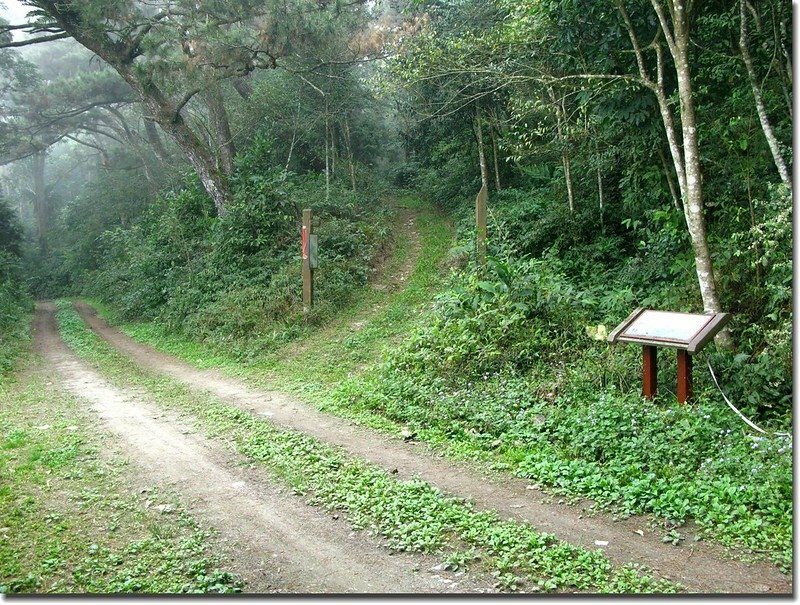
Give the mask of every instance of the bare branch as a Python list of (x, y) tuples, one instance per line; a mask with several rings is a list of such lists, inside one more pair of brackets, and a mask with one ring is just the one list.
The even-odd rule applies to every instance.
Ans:
[(0, 43), (0, 49), (5, 48), (11, 48), (22, 47), (42, 43), (63, 39), (71, 37), (68, 33), (64, 33), (57, 34), (24, 40), (8, 42), (6, 43)]

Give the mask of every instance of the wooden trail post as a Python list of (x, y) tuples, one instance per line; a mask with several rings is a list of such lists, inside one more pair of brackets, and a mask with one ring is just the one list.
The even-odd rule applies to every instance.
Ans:
[(312, 213), (311, 209), (304, 209), (302, 217), (301, 242), (302, 242), (302, 267), (303, 289), (302, 293), (303, 305), (303, 312), (308, 313), (313, 304), (313, 272), (311, 260), (312, 220)]
[(657, 346), (677, 349), (677, 399), (682, 404), (691, 399), (693, 392), (692, 369), (692, 355), (701, 350), (726, 324), (731, 319), (728, 313), (694, 314), (650, 310), (639, 308), (634, 311), (608, 335), (608, 343), (623, 342), (638, 344), (643, 347), (643, 384), (642, 393), (645, 398), (652, 399), (657, 391)]
[(486, 259), (487, 218), (488, 189), (484, 183), (476, 198), (476, 231), (477, 235), (476, 242), (476, 255), (478, 264), (481, 266), (485, 265)]

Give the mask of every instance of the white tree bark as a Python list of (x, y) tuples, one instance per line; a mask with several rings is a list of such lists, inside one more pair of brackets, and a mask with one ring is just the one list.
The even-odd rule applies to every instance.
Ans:
[[(644, 58), (644, 53), (622, 0), (616, 0), (616, 4), (623, 19), (631, 41), (642, 83), (655, 94), (665, 129), (683, 203), (683, 210), (692, 245), (699, 288), (705, 312), (721, 312), (706, 229), (698, 135), (689, 59), (690, 36), (686, 0), (666, 0), (667, 8), (658, 0), (650, 0), (659, 22), (660, 32), (667, 44), (675, 66), (680, 104), (680, 140), (664, 83), (664, 69), (661, 45), (657, 38), (653, 43), (656, 53), (657, 73), (655, 82), (649, 75)], [(716, 338), (718, 345), (727, 348), (732, 348), (729, 331), (723, 330)]]
[[(696, 117), (689, 60), (689, 17), (687, 13), (686, 0), (672, 0), (670, 8), (672, 31), (670, 29), (664, 9), (658, 0), (651, 0), (674, 61), (678, 85), (685, 177), (685, 189), (683, 190), (684, 212), (694, 252), (697, 276), (705, 312), (722, 312), (718, 296), (712, 260), (707, 236), (702, 186), (702, 178)], [(732, 348), (729, 331), (723, 331), (717, 336), (716, 343), (726, 348)]]
[(761, 89), (756, 73), (749, 47), (749, 38), (745, 0), (740, 0), (739, 4), (740, 10), (740, 28), (739, 47), (747, 72), (761, 126), (769, 147), (776, 167), (783, 183), (791, 189), (792, 183), (786, 163), (781, 152), (780, 147), (768, 116)]

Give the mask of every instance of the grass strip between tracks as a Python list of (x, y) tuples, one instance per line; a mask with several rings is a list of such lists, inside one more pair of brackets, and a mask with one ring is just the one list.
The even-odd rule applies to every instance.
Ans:
[(90, 331), (67, 301), (59, 301), (58, 321), (62, 337), (76, 353), (94, 364), (119, 386), (143, 388), (154, 403), (193, 414), (199, 426), (211, 436), (222, 441), (252, 461), (262, 465), (311, 504), (344, 514), (354, 528), (365, 529), (383, 538), (394, 550), (440, 554), (447, 569), (469, 569), (493, 573), (499, 590), (610, 593), (671, 593), (680, 589), (676, 584), (656, 578), (638, 566), (614, 566), (600, 550), (589, 550), (561, 542), (554, 536), (539, 532), (529, 524), (502, 519), (493, 511), (477, 511), (469, 502), (445, 496), (422, 480), (401, 481), (365, 461), (348, 456), (339, 448), (328, 445), (302, 433), (281, 429), (208, 395), (202, 395), (177, 382), (145, 372)]

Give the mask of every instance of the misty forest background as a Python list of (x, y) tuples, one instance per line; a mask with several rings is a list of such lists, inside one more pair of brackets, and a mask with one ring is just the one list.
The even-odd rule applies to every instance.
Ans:
[[(106, 1), (28, 0), (29, 22), (0, 23), (0, 372), (12, 372), (28, 344), (33, 300), (81, 296), (107, 305), (121, 321), (151, 321), (158, 329), (251, 364), (324, 325), (355, 299), (396, 243), (398, 213), (417, 197), (453, 225), (449, 253), (438, 259), (439, 283), (413, 330), (364, 375), (330, 387), (345, 404), (454, 443), (469, 443), (471, 455), (501, 456), (508, 471), (629, 514), (645, 512), (679, 523), (691, 518), (716, 539), (766, 554), (787, 570), (791, 564), (791, 442), (754, 434), (727, 408), (704, 368), (709, 359), (728, 397), (767, 432), (792, 430), (792, 13), (789, 0), (737, 1), (430, 0)], [(674, 356), (661, 355), (663, 393), (651, 404), (640, 400), (640, 351), (635, 347), (609, 347), (602, 336), (638, 306), (686, 312), (725, 311), (734, 315), (728, 331), (697, 358), (694, 404), (674, 403)], [(320, 245), (315, 307), (307, 318), (302, 312), (299, 249), (300, 212), (314, 208)], [(474, 198), (484, 184), (489, 190), (489, 253), (485, 268), (475, 262)]]

